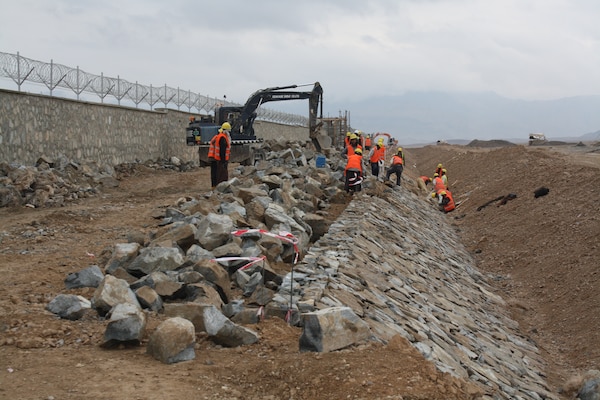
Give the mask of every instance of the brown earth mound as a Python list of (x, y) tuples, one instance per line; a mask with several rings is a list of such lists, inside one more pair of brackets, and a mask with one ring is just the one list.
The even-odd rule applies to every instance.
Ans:
[[(478, 397), (472, 386), (439, 372), (402, 338), (385, 345), (369, 344), (328, 354), (298, 353), (300, 330), (273, 318), (251, 328), (259, 331), (262, 339), (255, 345), (234, 349), (220, 348), (200, 335), (195, 360), (173, 365), (164, 365), (145, 354), (145, 341), (141, 347), (104, 350), (99, 347), (106, 323), (91, 312), (78, 322), (59, 320), (43, 309), (58, 293), (75, 293), (90, 299), (93, 289), (64, 290), (65, 276), (95, 263), (105, 247), (124, 241), (130, 232), (149, 233), (157, 229), (157, 222), (152, 216), (156, 209), (168, 206), (184, 195), (197, 195), (210, 189), (208, 168), (181, 173), (141, 169), (122, 179), (120, 187), (61, 209), (0, 209), (0, 292), (0, 398), (39, 399), (43, 398), (70, 399), (186, 399), (320, 399), (469, 399)], [(408, 150), (405, 176), (413, 181), (420, 175), (430, 175), (440, 161), (448, 170), (450, 187), (460, 206), (447, 216), (498, 292), (506, 299), (523, 332), (536, 342), (549, 362), (548, 381), (557, 392), (565, 386), (568, 378), (600, 365), (600, 302), (598, 262), (600, 255), (597, 193), (599, 185), (599, 156), (588, 149), (554, 151), (550, 148), (529, 148), (522, 146), (492, 148), (441, 145)], [(512, 192), (518, 196), (502, 205), (493, 202), (477, 212), (480, 205)], [(533, 192), (542, 185), (550, 189), (549, 194), (535, 199)], [(149, 332), (161, 321), (161, 315), (150, 315)], [(329, 221), (336, 218), (341, 209), (330, 210)], [(560, 396), (566, 399), (573, 393), (566, 390)]]
[(468, 143), (467, 146), (472, 147), (483, 147), (487, 148), (494, 147), (498, 147), (515, 146), (517, 145), (513, 143), (508, 141), (502, 140), (485, 140), (487, 141), (479, 140), (475, 139)]

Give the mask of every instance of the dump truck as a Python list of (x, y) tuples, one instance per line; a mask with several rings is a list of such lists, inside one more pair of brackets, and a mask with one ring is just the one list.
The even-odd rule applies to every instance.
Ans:
[(312, 91), (293, 91), (299, 85), (294, 85), (268, 88), (257, 91), (250, 96), (244, 106), (225, 106), (216, 108), (213, 116), (203, 116), (198, 119), (192, 117), (186, 130), (186, 144), (190, 146), (198, 146), (200, 167), (209, 165), (208, 152), (210, 141), (218, 132), (222, 123), (229, 122), (232, 127), (230, 132), (231, 142), (230, 162), (240, 163), (244, 165), (251, 165), (264, 156), (260, 150), (260, 143), (264, 140), (256, 136), (253, 125), (257, 115), (256, 111), (263, 103), (275, 101), (298, 100), (309, 99), (309, 137), (319, 152), (332, 140), (320, 133), (322, 114), (322, 102), (323, 90), (319, 82), (315, 82)]

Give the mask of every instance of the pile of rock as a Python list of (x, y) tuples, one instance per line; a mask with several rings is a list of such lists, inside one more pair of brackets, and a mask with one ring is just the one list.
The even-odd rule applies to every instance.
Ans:
[[(314, 161), (314, 153), (296, 143), (272, 142), (266, 159), (253, 166), (239, 166), (232, 174), (233, 178), (198, 198), (186, 197), (157, 215), (159, 227), (151, 238), (132, 234), (128, 243), (118, 243), (103, 253), (101, 268), (93, 265), (65, 279), (66, 288), (98, 287), (90, 301), (71, 295), (60, 295), (49, 304), (48, 309), (63, 318), (72, 319), (80, 318), (84, 309), (91, 307), (109, 321), (102, 346), (141, 341), (145, 334), (147, 311), (159, 312), (169, 317), (182, 317), (192, 322), (195, 332), (205, 332), (215, 342), (225, 346), (236, 346), (253, 343), (258, 340), (258, 334), (242, 325), (257, 323), (260, 319), (275, 316), (299, 322), (297, 305), (289, 302), (293, 280), (286, 275), (297, 259), (305, 255), (310, 245), (327, 231), (325, 215), (331, 202), (345, 203), (348, 199), (342, 184), (343, 161), (339, 159), (335, 168), (317, 168)], [(191, 356), (189, 326), (171, 321), (169, 331), (181, 327), (183, 340), (176, 354), (165, 350), (167, 343), (160, 343), (160, 335), (153, 336), (152, 345), (147, 348), (160, 360), (179, 361)], [(368, 334), (365, 323), (356, 340), (364, 339)], [(284, 273), (278, 273), (274, 267), (285, 265)], [(339, 310), (343, 320), (350, 310)], [(319, 343), (309, 343), (316, 349), (324, 349)], [(314, 310), (304, 304), (302, 312)]]
[(69, 161), (63, 155), (53, 159), (42, 155), (34, 166), (0, 163), (0, 207), (9, 207), (26, 205), (30, 207), (51, 207), (62, 206), (71, 201), (96, 195), (105, 187), (118, 187), (120, 177), (128, 175), (141, 166), (156, 169), (168, 169), (184, 171), (194, 168), (193, 163), (184, 163), (175, 157), (165, 160), (128, 163), (119, 165), (114, 168), (108, 165), (99, 165), (94, 162), (79, 162)]

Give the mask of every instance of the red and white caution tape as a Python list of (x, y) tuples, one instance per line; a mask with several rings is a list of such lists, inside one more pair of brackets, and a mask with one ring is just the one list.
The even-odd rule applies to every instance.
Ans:
[(274, 237), (293, 245), (295, 255), (294, 260), (294, 264), (296, 264), (299, 256), (299, 251), (297, 245), (299, 243), (299, 239), (289, 232), (283, 231), (279, 232), (278, 234), (270, 232), (266, 230), (260, 229), (242, 229), (231, 232), (232, 235), (237, 236), (241, 236), (245, 234), (252, 233), (259, 233), (268, 236)]
[(225, 257), (215, 258), (210, 261), (214, 261), (219, 262), (221, 261), (225, 262), (234, 261), (250, 261), (239, 269), (242, 270), (246, 269), (253, 265), (266, 259), (266, 256), (262, 256), (260, 257)]

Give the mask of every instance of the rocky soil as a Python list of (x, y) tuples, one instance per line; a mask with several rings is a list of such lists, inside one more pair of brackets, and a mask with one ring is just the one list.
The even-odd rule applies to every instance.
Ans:
[[(396, 339), (386, 345), (367, 343), (353, 348), (325, 354), (298, 352), (299, 330), (274, 317), (253, 327), (262, 337), (255, 345), (231, 349), (219, 347), (199, 334), (195, 360), (171, 365), (162, 364), (145, 354), (145, 340), (140, 347), (124, 347), (110, 350), (99, 348), (106, 323), (91, 311), (78, 321), (59, 320), (44, 308), (58, 293), (76, 293), (90, 299), (94, 289), (65, 290), (64, 277), (97, 262), (103, 250), (135, 233), (146, 235), (158, 229), (157, 212), (174, 204), (183, 196), (196, 196), (210, 190), (209, 169), (194, 169), (184, 172), (138, 166), (121, 175), (118, 187), (108, 187), (95, 196), (71, 202), (64, 207), (47, 208), (9, 207), (0, 209), (0, 291), (0, 398), (45, 399), (149, 399), (153, 398), (246, 399), (313, 399), (317, 398), (384, 399), (462, 399), (477, 398), (472, 386), (435, 370), (406, 340)], [(572, 398), (580, 376), (600, 365), (600, 339), (599, 244), (600, 230), (598, 197), (600, 157), (595, 146), (526, 147), (522, 146), (486, 147), (441, 145), (407, 150), (406, 185), (401, 190), (418, 190), (413, 181), (420, 175), (431, 175), (438, 162), (448, 169), (450, 187), (460, 206), (446, 218), (456, 229), (497, 292), (506, 299), (521, 330), (537, 344), (549, 364), (547, 373), (549, 385), (564, 399)], [(477, 211), (483, 204), (512, 192), (518, 196), (502, 205), (496, 201)], [(534, 198), (533, 191), (543, 185), (551, 190), (547, 196)], [(344, 205), (329, 208), (328, 222), (334, 221)], [(149, 318), (149, 332), (162, 320), (159, 314)]]

